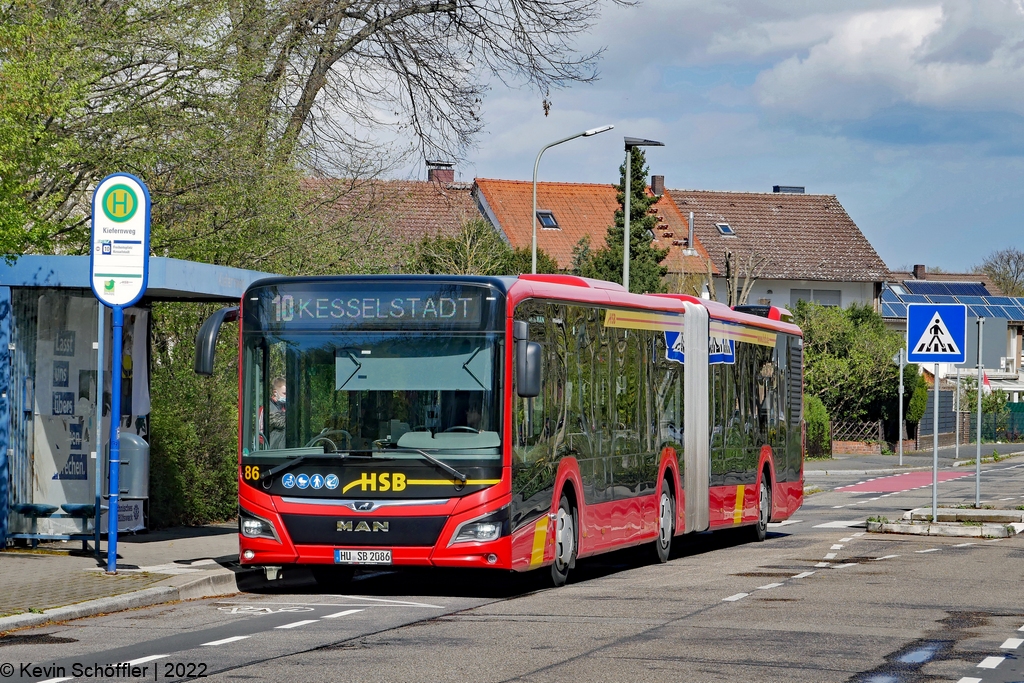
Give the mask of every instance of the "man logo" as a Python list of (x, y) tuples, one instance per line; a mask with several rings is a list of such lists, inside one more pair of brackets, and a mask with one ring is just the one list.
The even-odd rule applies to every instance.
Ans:
[(344, 531), (349, 532), (389, 532), (389, 522), (372, 521), (372, 525), (364, 520), (354, 525), (352, 520), (338, 520), (336, 524), (336, 530), (340, 532)]
[(358, 511), (369, 511), (373, 510), (374, 505), (373, 501), (360, 501), (353, 505), (354, 509)]

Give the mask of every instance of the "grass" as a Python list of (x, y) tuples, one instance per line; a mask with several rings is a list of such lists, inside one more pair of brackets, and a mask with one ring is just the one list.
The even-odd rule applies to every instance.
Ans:
[(866, 521), (871, 522), (875, 522), (879, 523), (886, 524), (890, 523), (887, 517), (883, 516), (872, 516), (868, 517)]
[(982, 522), (978, 521), (968, 520), (966, 521), (962, 521), (961, 524), (963, 526), (978, 526), (978, 527), (982, 526)]
[(823, 492), (822, 488), (815, 486), (811, 487), (808, 487), (804, 489), (803, 495), (806, 497), (814, 494)]

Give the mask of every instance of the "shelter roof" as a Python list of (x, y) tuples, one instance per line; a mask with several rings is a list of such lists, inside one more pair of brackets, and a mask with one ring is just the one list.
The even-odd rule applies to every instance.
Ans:
[[(231, 301), (240, 299), (246, 287), (256, 280), (274, 275), (270, 273), (163, 257), (150, 257), (148, 285), (144, 300)], [(18, 287), (90, 288), (90, 257), (75, 255), (16, 255), (12, 264), (0, 260), (0, 285)]]

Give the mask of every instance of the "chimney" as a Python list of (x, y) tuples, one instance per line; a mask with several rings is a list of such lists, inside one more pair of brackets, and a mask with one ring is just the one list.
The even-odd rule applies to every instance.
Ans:
[(665, 187), (663, 175), (652, 175), (650, 185), (652, 193), (656, 196), (663, 196)]
[(914, 278), (924, 280), (926, 275), (926, 266), (918, 264), (913, 266), (913, 270)]
[(427, 180), (433, 182), (443, 185), (454, 183), (454, 163), (435, 160), (427, 160), (426, 163), (428, 171)]
[(774, 185), (773, 188), (773, 193), (802, 194), (806, 191), (804, 186), (794, 186)]

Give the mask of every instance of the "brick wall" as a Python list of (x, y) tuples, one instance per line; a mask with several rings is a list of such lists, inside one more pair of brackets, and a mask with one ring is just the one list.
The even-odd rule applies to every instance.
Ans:
[(832, 441), (832, 450), (833, 454), (870, 455), (876, 455), (881, 454), (881, 444), (877, 442), (849, 441)]

